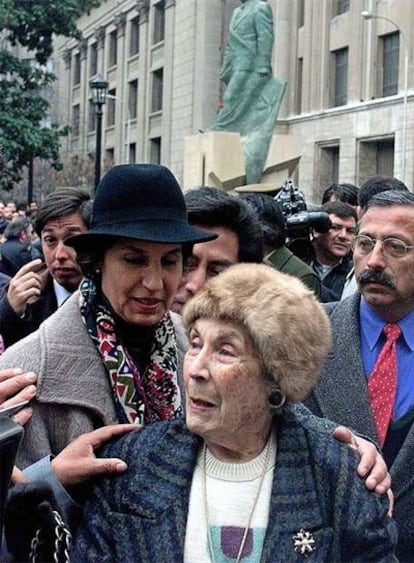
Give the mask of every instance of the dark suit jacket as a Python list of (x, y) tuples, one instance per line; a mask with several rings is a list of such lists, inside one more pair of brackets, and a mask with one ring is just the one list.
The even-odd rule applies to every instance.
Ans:
[(57, 310), (57, 303), (53, 285), (53, 278), (50, 276), (41, 297), (37, 302), (27, 306), (25, 316), (22, 318), (17, 315), (11, 307), (7, 297), (7, 286), (0, 292), (0, 333), (3, 337), (5, 348), (10, 346), (36, 330), (44, 320)]
[(30, 249), (28, 248), (16, 239), (10, 239), (2, 243), (0, 247), (1, 260), (0, 263), (0, 271), (12, 277), (17, 273), (19, 269), (33, 259)]
[[(332, 424), (292, 409), (277, 424), (277, 456), (270, 505), (269, 520), (263, 547), (262, 562), (280, 563), (306, 561), (310, 563), (368, 562), (387, 562), (396, 561), (393, 550), (395, 539), (395, 524), (385, 516), (387, 501), (367, 491), (363, 483), (356, 475), (356, 456), (352, 450), (332, 438)], [(71, 563), (111, 562), (176, 563), (183, 561), (189, 498), (193, 472), (201, 439), (187, 430), (183, 419), (169, 422), (150, 425), (111, 444), (104, 452), (104, 457), (119, 457), (128, 463), (128, 472), (115, 478), (101, 479), (84, 511), (83, 523), (76, 537)], [(316, 548), (307, 558), (295, 552), (292, 538), (301, 528), (312, 533)]]
[[(350, 427), (360, 434), (365, 435), (377, 442), (378, 440), (367, 391), (367, 385), (360, 350), (359, 305), (361, 296), (357, 293), (334, 306), (330, 306), (330, 317), (333, 329), (333, 345), (317, 385), (305, 403), (314, 413)], [(397, 456), (389, 469), (392, 479), (392, 487), (395, 497), (394, 515), (399, 528), (399, 540), (396, 553), (401, 562), (412, 563), (414, 558), (414, 424), (410, 430)], [(414, 375), (414, 358), (413, 360), (413, 377)]]

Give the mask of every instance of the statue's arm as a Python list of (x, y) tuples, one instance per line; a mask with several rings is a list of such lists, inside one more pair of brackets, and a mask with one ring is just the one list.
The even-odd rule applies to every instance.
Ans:
[(274, 39), (274, 31), (272, 10), (268, 3), (261, 3), (260, 7), (257, 9), (255, 17), (255, 23), (257, 39), (257, 63), (256, 70), (260, 73), (271, 73), (271, 64)]

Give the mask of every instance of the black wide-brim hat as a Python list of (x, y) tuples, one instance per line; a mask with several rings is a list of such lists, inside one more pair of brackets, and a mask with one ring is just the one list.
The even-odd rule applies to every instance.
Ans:
[(99, 246), (99, 242), (108, 237), (125, 237), (160, 243), (198, 243), (215, 239), (218, 235), (196, 228), (188, 223), (186, 205), (180, 186), (169, 169), (161, 165), (147, 164), (126, 164), (115, 166), (108, 171), (99, 183), (94, 200), (90, 228), (86, 233), (69, 237), (64, 242), (70, 246), (79, 249)]

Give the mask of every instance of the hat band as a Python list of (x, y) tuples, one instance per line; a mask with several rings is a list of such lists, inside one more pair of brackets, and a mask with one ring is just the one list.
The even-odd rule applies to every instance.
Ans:
[(91, 225), (92, 227), (102, 223), (107, 224), (123, 223), (131, 221), (159, 219), (173, 220), (183, 222), (187, 222), (186, 213), (176, 208), (163, 208), (154, 206), (152, 207), (134, 208), (119, 210), (113, 210), (106, 213), (98, 214), (94, 214), (92, 218)]

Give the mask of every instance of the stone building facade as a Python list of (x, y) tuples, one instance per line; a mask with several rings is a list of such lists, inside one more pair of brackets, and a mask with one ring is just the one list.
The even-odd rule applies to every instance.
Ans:
[[(410, 32), (414, 24), (414, 2), (410, 0), (269, 0), (274, 15), (275, 33), (273, 72), (288, 82), (275, 133), (298, 136), (302, 142), (302, 155), (294, 178), (311, 202), (317, 203), (324, 187), (333, 181), (361, 183), (369, 176), (376, 173), (395, 175), (413, 188), (413, 145), (412, 41)], [(237, 0), (103, 0), (100, 7), (83, 16), (77, 23), (83, 34), (83, 42), (57, 39), (55, 69), (57, 75), (58, 101), (54, 109), (60, 121), (72, 125), (71, 135), (63, 141), (62, 156), (68, 158), (94, 158), (97, 124), (88, 81), (96, 74), (101, 74), (109, 83), (109, 94), (104, 108), (102, 141), (104, 168), (114, 163), (131, 162), (160, 162), (170, 167), (179, 179), (183, 178), (183, 152), (184, 138), (206, 129), (213, 120), (223, 93), (218, 74), (231, 14), (241, 3)], [(360, 15), (364, 10), (375, 16), (369, 20)]]

